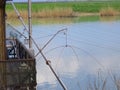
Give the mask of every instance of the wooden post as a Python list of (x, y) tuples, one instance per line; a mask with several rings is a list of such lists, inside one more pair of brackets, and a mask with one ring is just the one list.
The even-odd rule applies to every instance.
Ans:
[(0, 61), (3, 60), (7, 59), (6, 58), (6, 54), (5, 41), (5, 0), (0, 0)]
[(32, 38), (31, 40), (32, 32), (32, 26), (31, 22), (32, 24), (31, 15), (31, 0), (28, 0), (28, 25), (29, 29), (28, 27), (29, 31), (29, 49), (32, 49)]
[[(6, 51), (5, 38), (5, 4), (6, 0), (0, 0), (0, 61), (5, 60), (6, 60)], [(0, 90), (6, 90), (6, 80), (5, 71), (6, 73), (5, 63), (0, 62)]]

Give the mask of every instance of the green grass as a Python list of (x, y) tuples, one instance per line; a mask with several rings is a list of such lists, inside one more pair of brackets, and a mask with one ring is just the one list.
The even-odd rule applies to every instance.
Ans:
[[(112, 2), (108, 1), (110, 2), (62, 2), (48, 3), (49, 2), (43, 3), (32, 3), (32, 11), (34, 12), (38, 12), (44, 9), (48, 9), (61, 8), (73, 8), (71, 9), (75, 12), (91, 12), (95, 13), (100, 11), (102, 8), (111, 7), (119, 11), (120, 11), (120, 1), (110, 1)], [(24, 4), (17, 4), (19, 3), (15, 4), (18, 10), (27, 10), (27, 4), (23, 3)], [(13, 10), (12, 6), (11, 5), (7, 5), (7, 10), (9, 11)]]
[(72, 9), (73, 7), (73, 11), (80, 12), (98, 12), (103, 8), (110, 7), (116, 9), (120, 11), (120, 2), (80, 2), (82, 3), (74, 4), (73, 5)]

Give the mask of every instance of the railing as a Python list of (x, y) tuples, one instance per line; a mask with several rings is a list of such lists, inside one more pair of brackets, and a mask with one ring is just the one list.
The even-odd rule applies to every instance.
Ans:
[(0, 90), (7, 90), (5, 89), (12, 90), (27, 90), (28, 87), (29, 89), (30, 90), (35, 90), (36, 82), (36, 64), (35, 59), (31, 53), (26, 49), (28, 48), (24, 48), (26, 47), (16, 39), (8, 39), (6, 40), (7, 54), (7, 60), (4, 60), (0, 61), (0, 71), (1, 69), (0, 78)]
[(19, 40), (15, 39), (8, 39), (6, 40), (7, 54), (7, 58), (9, 59), (13, 58), (11, 59), (26, 59), (33, 58), (34, 60), (34, 58), (31, 52), (28, 51), (28, 50)]

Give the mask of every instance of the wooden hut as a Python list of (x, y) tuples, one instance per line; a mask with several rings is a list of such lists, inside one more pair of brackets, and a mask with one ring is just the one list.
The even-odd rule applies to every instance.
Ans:
[(0, 90), (36, 90), (36, 65), (34, 56), (32, 55), (31, 54), (27, 49), (18, 39), (14, 38), (6, 38), (5, 15), (5, 8), (6, 0), (0, 0)]

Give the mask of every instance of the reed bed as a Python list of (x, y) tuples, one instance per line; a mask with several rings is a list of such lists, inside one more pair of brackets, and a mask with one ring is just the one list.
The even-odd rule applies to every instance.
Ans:
[[(72, 14), (74, 14), (72, 9), (70, 8), (55, 8), (53, 9), (44, 9), (40, 11), (34, 12), (32, 12), (32, 17), (41, 18), (52, 18), (65, 17), (73, 17), (74, 15)], [(13, 11), (7, 12), (8, 16), (7, 14), (8, 18), (17, 18), (17, 16), (15, 12)], [(27, 18), (28, 14), (28, 12), (24, 10), (23, 11), (19, 11), (21, 15), (23, 18)]]
[[(90, 15), (96, 15), (96, 12), (98, 16), (100, 14), (101, 16), (105, 15), (103, 16), (108, 16), (117, 15), (119, 10), (120, 13), (120, 1), (110, 1), (112, 2), (107, 1), (101, 2), (103, 1), (91, 2), (87, 1), (89, 2), (56, 2), (52, 3), (54, 2), (38, 3), (32, 3), (32, 16), (35, 17), (69, 17), (85, 15), (85, 16)], [(25, 3), (15, 3), (15, 5), (19, 11), (21, 11), (22, 16), (26, 18), (28, 8), (27, 10), (27, 4)], [(16, 16), (14, 15), (12, 15), (13, 9), (13, 7), (9, 4), (7, 4), (6, 7), (6, 12), (8, 12), (8, 14), (12, 17)]]
[[(65, 17), (73, 17), (74, 15), (74, 13), (72, 9), (70, 8), (55, 8), (53, 9), (43, 9), (42, 11), (32, 12), (32, 17), (41, 18), (52, 18)], [(11, 12), (7, 12), (8, 19), (9, 18), (17, 18), (17, 16), (14, 11), (9, 11)], [(19, 11), (21, 15), (23, 18), (27, 18), (28, 14), (28, 12), (24, 10), (23, 11)]]
[[(6, 12), (8, 20), (9, 19), (17, 19), (18, 17), (16, 13), (14, 12), (16, 11), (8, 11), (10, 12)], [(24, 10), (25, 11), (19, 11), (20, 14), (23, 19), (27, 19), (28, 17), (28, 12)]]
[(100, 16), (115, 16), (119, 15), (119, 11), (118, 11), (111, 7), (107, 7), (109, 8), (102, 8), (99, 13), (100, 13)]
[(52, 18), (59, 17), (73, 17), (74, 15), (73, 14), (73, 10), (70, 8), (55, 8), (53, 9), (43, 9), (42, 11), (38, 11), (38, 12), (32, 14), (33, 17), (48, 18)]

